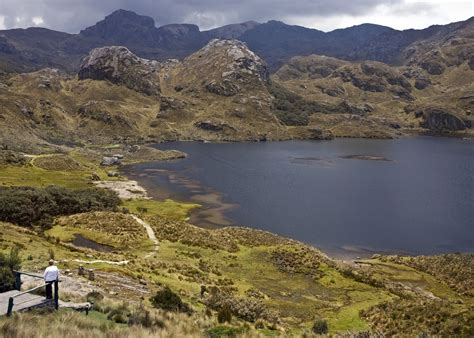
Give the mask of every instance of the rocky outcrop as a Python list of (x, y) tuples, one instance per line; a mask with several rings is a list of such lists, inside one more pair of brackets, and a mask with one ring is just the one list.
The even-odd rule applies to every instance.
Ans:
[(470, 127), (470, 123), (467, 123), (459, 117), (453, 113), (447, 110), (438, 108), (429, 108), (424, 111), (424, 120), (421, 124), (421, 126), (435, 132), (445, 132), (463, 130)]
[(415, 84), (414, 85), (416, 89), (421, 90), (422, 90), (430, 86), (431, 84), (431, 80), (428, 78), (424, 77), (420, 77), (415, 80)]
[(308, 138), (310, 139), (319, 140), (330, 140), (334, 138), (334, 136), (330, 130), (323, 129), (315, 127), (309, 127), (308, 130), (309, 134)]
[(226, 130), (235, 130), (235, 128), (226, 123), (221, 121), (205, 120), (203, 121), (198, 121), (194, 123), (195, 126), (200, 129), (213, 132), (220, 132)]
[(207, 92), (222, 96), (233, 96), (250, 89), (262, 88), (267, 82), (269, 78), (268, 71), (265, 63), (242, 42), (235, 40), (213, 40), (203, 48), (183, 61), (184, 71), (188, 74), (180, 74), (180, 77), (189, 78), (191, 68), (198, 78), (200, 77), (204, 87)]
[(149, 95), (160, 95), (160, 81), (159, 77), (160, 65), (157, 61), (152, 61), (140, 58), (131, 52), (126, 47), (114, 46), (111, 47), (106, 47), (93, 49), (86, 58), (82, 61), (78, 75), (80, 79), (107, 80), (113, 83), (124, 85), (130, 89)]
[(363, 116), (374, 111), (374, 107), (372, 105), (368, 104), (361, 104), (359, 105), (351, 103), (345, 100), (342, 102), (335, 108), (337, 112), (342, 113), (346, 113)]

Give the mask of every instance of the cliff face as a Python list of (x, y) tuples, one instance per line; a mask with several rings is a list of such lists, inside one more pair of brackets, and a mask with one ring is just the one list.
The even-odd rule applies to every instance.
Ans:
[[(327, 128), (337, 136), (350, 136), (379, 137), (383, 135), (390, 137), (415, 132), (419, 133), (430, 132), (441, 133), (462, 131), (467, 134), (472, 134), (471, 128), (473, 120), (471, 112), (474, 106), (473, 95), (474, 72), (470, 66), (471, 50), (474, 43), (467, 33), (471, 25), (465, 25), (458, 37), (459, 29), (454, 32), (451, 40), (440, 42), (436, 39), (431, 42), (431, 50), (427, 47), (412, 54), (406, 66), (395, 67), (375, 61), (352, 62), (316, 55), (293, 58), (273, 75), (272, 79), (284, 88), (308, 102), (319, 103), (306, 112), (297, 109), (285, 114), (285, 118), (289, 121)], [(434, 54), (440, 58), (433, 58)]]
[(140, 58), (133, 54), (125, 47), (104, 47), (92, 50), (87, 57), (83, 59), (78, 74), (79, 79), (107, 80), (113, 83), (125, 85), (128, 88), (150, 95), (159, 95), (160, 91), (159, 75), (160, 65), (157, 61), (151, 61)]

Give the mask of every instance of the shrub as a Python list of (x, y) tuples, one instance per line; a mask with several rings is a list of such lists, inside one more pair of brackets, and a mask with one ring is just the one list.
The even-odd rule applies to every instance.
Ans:
[(91, 188), (74, 190), (55, 186), (50, 186), (46, 188), (18, 187), (0, 187), (0, 221), (10, 222), (23, 226), (29, 226), (38, 225), (45, 228), (52, 226), (53, 217), (61, 215), (67, 215), (91, 211), (110, 210), (115, 210), (120, 203), (120, 200), (115, 192), (105, 189)]
[(168, 287), (164, 287), (163, 289), (158, 291), (154, 296), (150, 298), (151, 303), (155, 308), (159, 308), (168, 311), (191, 313), (192, 310), (186, 303), (182, 302), (181, 298)]
[(217, 314), (217, 318), (219, 323), (223, 323), (227, 322), (230, 323), (232, 319), (232, 313), (230, 308), (228, 305), (224, 305), (218, 312)]
[(126, 303), (122, 303), (121, 305), (112, 309), (108, 312), (107, 319), (111, 320), (117, 323), (123, 324), (127, 324), (129, 320), (130, 312), (130, 311)]
[(161, 329), (165, 327), (163, 320), (157, 318), (151, 314), (149, 310), (145, 309), (146, 308), (142, 305), (131, 313), (128, 320), (128, 325), (140, 325), (147, 328), (161, 328)]
[(10, 250), (10, 253), (7, 255), (0, 253), (0, 293), (8, 291), (13, 290), (15, 285), (15, 278), (13, 270), (19, 270), (21, 267), (21, 260), (19, 256), (19, 248), (15, 247)]
[(210, 338), (231, 337), (235, 337), (239, 335), (241, 335), (245, 332), (244, 328), (239, 327), (221, 326), (217, 326), (213, 328), (212, 328), (207, 331), (207, 333)]
[(327, 334), (328, 330), (328, 326), (326, 320), (319, 318), (317, 319), (316, 319), (313, 325), (312, 330), (315, 334)]

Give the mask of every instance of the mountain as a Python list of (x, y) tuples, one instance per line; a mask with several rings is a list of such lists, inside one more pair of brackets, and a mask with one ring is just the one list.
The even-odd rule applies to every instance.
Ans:
[(245, 23), (235, 24), (231, 24), (220, 27), (210, 30), (206, 32), (209, 36), (213, 38), (224, 39), (237, 39), (246, 32), (255, 28), (261, 24), (254, 21), (243, 22)]
[[(336, 137), (390, 138), (411, 134), (439, 133), (463, 136), (472, 136), (474, 93), (474, 18), (462, 22), (420, 30), (398, 31), (378, 25), (362, 25), (326, 33), (317, 30), (271, 21), (263, 24), (247, 23), (204, 32), (194, 25), (176, 24), (156, 28), (153, 19), (120, 9), (77, 35), (36, 28), (3, 31), (0, 37), (0, 66), (7, 72), (0, 72), (0, 94), (2, 130), (0, 144), (24, 149), (74, 144), (176, 140), (240, 141), (244, 140), (321, 139)], [(211, 36), (233, 36), (241, 33), (239, 39), (248, 41), (211, 39)]]
[(180, 140), (256, 140), (289, 139), (289, 134), (272, 112), (272, 97), (268, 90), (269, 76), (265, 63), (242, 42), (235, 40), (213, 40), (204, 47), (182, 61), (172, 60), (161, 62), (140, 58), (125, 47), (118, 46), (94, 48), (82, 61), (77, 75), (71, 75), (58, 70), (46, 69), (31, 73), (4, 75), (0, 80), (0, 96), (2, 129), (0, 143), (10, 148), (27, 150), (65, 145), (101, 144), (110, 142)]
[(466, 21), (442, 26), (433, 26), (420, 30), (413, 29), (401, 31), (378, 25), (366, 24), (332, 31), (327, 33), (314, 29), (290, 25), (275, 20), (260, 24), (252, 21), (238, 24), (233, 24), (206, 31), (200, 31), (198, 26), (186, 24), (175, 24), (156, 27), (152, 18), (124, 10), (117, 10), (94, 25), (83, 30), (78, 34), (67, 34), (39, 28), (4, 30), (0, 32), (0, 69), (11, 72), (16, 71), (37, 70), (44, 67), (55, 67), (70, 71), (77, 71), (81, 59), (93, 48), (114, 45), (123, 45), (141, 57), (163, 61), (169, 58), (177, 58), (182, 59), (201, 48), (214, 38), (227, 39), (237, 39), (246, 43), (254, 51), (267, 62), (272, 73), (294, 56), (317, 54), (330, 56), (353, 61), (373, 60), (395, 65), (401, 65), (407, 61), (407, 48), (414, 43), (425, 45), (434, 40), (440, 41), (472, 24), (472, 18)]

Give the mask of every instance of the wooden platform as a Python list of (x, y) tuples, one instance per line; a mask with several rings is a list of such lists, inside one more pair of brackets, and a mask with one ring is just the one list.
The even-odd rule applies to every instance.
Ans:
[[(41, 307), (48, 305), (52, 305), (52, 300), (48, 300), (43, 296), (27, 293), (14, 298), (14, 304), (13, 311), (16, 312), (22, 311), (26, 311), (30, 309)], [(0, 316), (6, 315), (7, 313), (9, 298), (16, 295), (20, 293), (20, 291), (15, 290), (7, 292), (3, 293), (0, 293)]]

